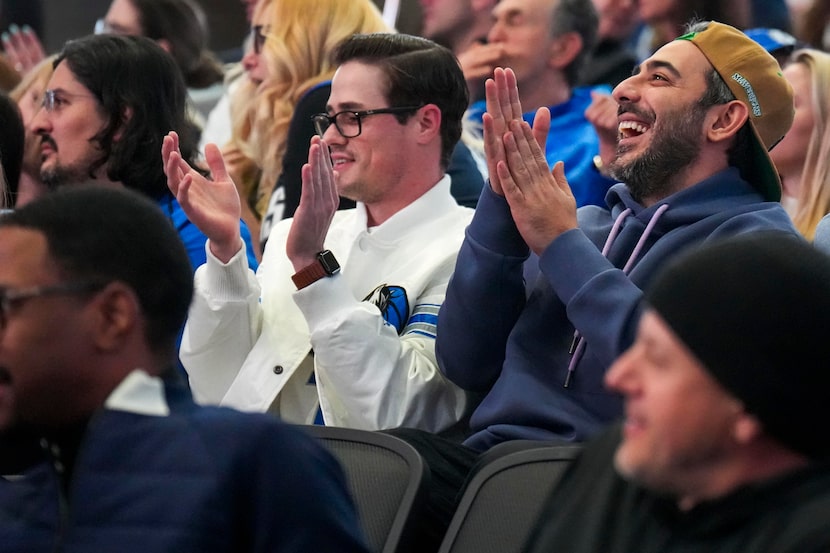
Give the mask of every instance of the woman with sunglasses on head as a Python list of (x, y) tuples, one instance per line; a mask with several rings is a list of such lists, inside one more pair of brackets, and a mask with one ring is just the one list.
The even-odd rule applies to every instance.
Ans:
[(238, 88), (231, 100), (233, 127), (232, 140), (222, 149), (226, 164), (239, 189), (244, 218), (254, 234), (262, 223), (261, 242), (263, 247), (272, 223), (293, 215), (299, 200), (301, 185), (301, 167), (307, 160), (310, 140), (314, 133), (311, 116), (325, 111), (335, 67), (328, 56), (338, 43), (356, 33), (388, 32), (389, 28), (371, 0), (260, 0), (254, 13), (250, 49), (242, 60), (248, 77)]

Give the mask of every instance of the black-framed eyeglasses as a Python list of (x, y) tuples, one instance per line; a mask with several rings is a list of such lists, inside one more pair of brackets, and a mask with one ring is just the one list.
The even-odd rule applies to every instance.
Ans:
[(103, 288), (106, 283), (99, 281), (80, 281), (78, 282), (68, 282), (52, 285), (36, 286), (16, 289), (0, 287), (0, 328), (5, 328), (8, 320), (9, 313), (17, 306), (28, 300), (39, 297), (66, 294), (83, 294), (95, 292)]
[(424, 106), (402, 106), (398, 107), (393, 107), (359, 111), (342, 111), (332, 115), (324, 113), (315, 114), (311, 118), (318, 136), (322, 137), (328, 128), (333, 124), (342, 137), (347, 138), (353, 138), (359, 136), (362, 132), (362, 119), (368, 116), (382, 114), (394, 114), (412, 112), (416, 111)]
[(254, 53), (258, 55), (261, 53), (267, 39), (267, 34), (270, 28), (270, 25), (257, 25), (251, 27), (251, 40)]

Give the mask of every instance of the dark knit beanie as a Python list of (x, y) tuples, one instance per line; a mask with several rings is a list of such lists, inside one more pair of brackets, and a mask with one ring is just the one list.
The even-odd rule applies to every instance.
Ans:
[(792, 449), (816, 459), (830, 458), (830, 436), (825, 425), (830, 419), (830, 258), (796, 236), (778, 232), (760, 232), (710, 244), (680, 256), (661, 271), (646, 294), (646, 300), (715, 378), (759, 419), (766, 433)]

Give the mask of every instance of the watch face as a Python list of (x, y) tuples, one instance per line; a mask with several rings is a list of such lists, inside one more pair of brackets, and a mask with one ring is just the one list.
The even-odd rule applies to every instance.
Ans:
[(318, 254), (318, 258), (323, 268), (327, 275), (331, 275), (335, 274), (340, 271), (340, 266), (333, 254), (330, 250), (324, 250)]

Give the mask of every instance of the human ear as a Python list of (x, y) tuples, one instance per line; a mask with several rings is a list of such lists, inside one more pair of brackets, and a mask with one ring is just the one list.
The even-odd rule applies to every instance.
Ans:
[(441, 129), (442, 115), (440, 108), (434, 104), (427, 104), (418, 110), (415, 115), (418, 122), (419, 142), (424, 143), (429, 142), (436, 136), (440, 136)]
[(713, 142), (720, 142), (731, 138), (736, 135), (746, 122), (749, 116), (749, 111), (747, 105), (737, 100), (734, 100), (725, 104), (714, 106), (710, 109), (709, 115), (707, 117), (707, 138)]
[(550, 49), (549, 56), (549, 64), (556, 69), (563, 69), (569, 65), (579, 54), (582, 50), (584, 45), (581, 36), (575, 32), (567, 32), (553, 39)]
[(131, 335), (139, 325), (141, 310), (139, 301), (133, 290), (123, 283), (117, 281), (107, 284), (101, 292), (96, 293), (93, 306), (93, 331), (95, 346), (102, 351), (116, 351), (125, 344)]
[(132, 116), (133, 110), (130, 106), (125, 107), (121, 117), (119, 127), (116, 131), (113, 136), (113, 140), (118, 140), (123, 136), (124, 130)]

